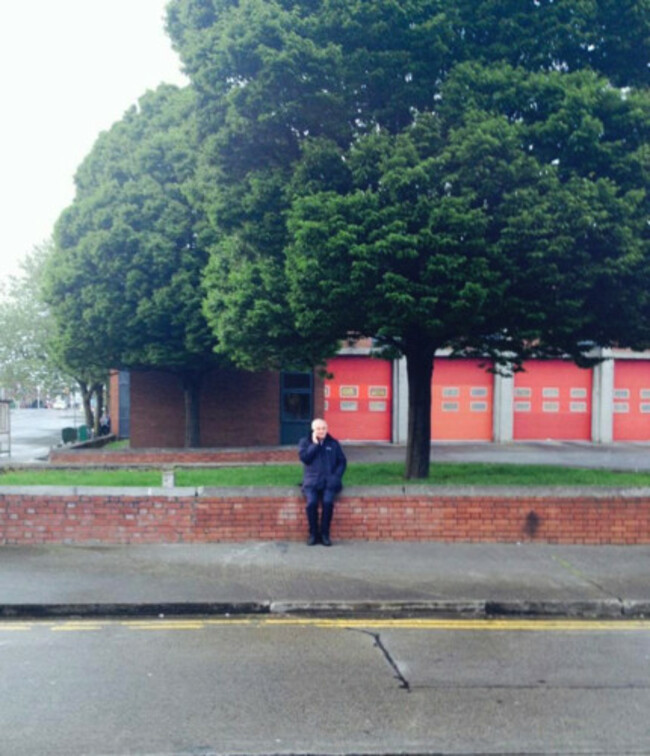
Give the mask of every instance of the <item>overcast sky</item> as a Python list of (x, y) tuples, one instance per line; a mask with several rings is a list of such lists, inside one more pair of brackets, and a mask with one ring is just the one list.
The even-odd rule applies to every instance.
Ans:
[(55, 220), (74, 197), (73, 176), (77, 167), (90, 150), (99, 133), (109, 128), (146, 90), (155, 88), (161, 82), (184, 83), (179, 61), (164, 30), (164, 9), (168, 0), (11, 0), (0, 5), (0, 95), (2, 99), (2, 117), (0, 121), (0, 177), (2, 220), (0, 231), (0, 281), (18, 270), (19, 260), (35, 246), (50, 237)]

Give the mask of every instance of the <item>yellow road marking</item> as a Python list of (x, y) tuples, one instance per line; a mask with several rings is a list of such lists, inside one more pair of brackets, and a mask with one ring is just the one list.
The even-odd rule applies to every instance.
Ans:
[(74, 632), (97, 631), (102, 630), (105, 625), (103, 622), (77, 620), (75, 621), (71, 621), (54, 624), (49, 628), (54, 632)]
[(196, 630), (205, 629), (207, 625), (206, 621), (201, 620), (183, 621), (158, 619), (160, 620), (144, 621), (122, 622), (121, 625), (132, 630), (153, 630), (157, 631), (180, 630)]
[(160, 618), (127, 620), (21, 621), (0, 621), (0, 632), (26, 632), (40, 628), (46, 628), (53, 632), (76, 632), (97, 631), (116, 626), (135, 631), (197, 631), (211, 628), (248, 627), (270, 628), (297, 627), (328, 629), (407, 630), (490, 632), (591, 632), (650, 631), (650, 620), (532, 619), (431, 619), (423, 618), (387, 619), (276, 617), (250, 617), (239, 617), (204, 619), (194, 618), (190, 619)]
[(300, 626), (338, 629), (353, 628), (386, 629), (456, 630), (479, 631), (539, 631), (650, 630), (650, 621), (640, 620), (606, 620), (526, 619), (441, 619), (419, 618), (398, 619), (292, 618), (269, 618), (261, 621), (254, 619), (214, 620), (205, 620), (206, 625), (225, 625), (232, 622), (242, 624), (262, 624), (266, 626)]

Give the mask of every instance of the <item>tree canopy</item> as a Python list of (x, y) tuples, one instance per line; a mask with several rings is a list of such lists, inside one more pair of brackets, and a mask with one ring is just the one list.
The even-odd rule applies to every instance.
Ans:
[[(510, 75), (512, 92), (532, 94), (551, 85), (548, 75), (525, 75), (501, 65), (492, 71), (458, 68), (458, 78), (486, 82), (496, 79), (492, 93), (450, 103), (459, 84), (455, 75), (449, 78), (450, 96), (443, 87), (439, 112), (419, 116), (409, 128), (396, 135), (381, 132), (360, 139), (340, 160), (350, 173), (347, 192), (321, 187), (307, 171), (304, 195), (294, 200), (288, 219), (292, 242), (287, 249), (286, 273), (290, 283), (290, 304), (301, 329), (325, 345), (334, 332), (342, 339), (351, 330), (367, 334), (406, 357), (409, 379), (411, 429), (415, 437), (406, 463), (414, 476), (425, 476), (428, 458), (431, 372), (435, 350), (451, 346), (461, 353), (520, 364), (528, 356), (570, 355), (580, 364), (587, 364), (592, 347), (619, 344), (640, 347), (650, 344), (650, 310), (647, 220), (649, 205), (641, 185), (629, 177), (644, 175), (644, 149), (619, 150), (616, 129), (635, 125), (635, 106), (592, 74), (556, 75), (557, 103), (545, 116), (522, 117), (522, 109), (501, 101)], [(580, 125), (566, 131), (562, 116), (568, 102), (578, 122), (582, 114), (588, 126), (579, 138)], [(597, 129), (587, 128), (594, 118), (600, 120)]]
[(61, 216), (55, 230), (56, 247), (48, 268), (47, 296), (58, 325), (58, 348), (68, 364), (117, 368), (160, 369), (179, 373), (189, 394), (193, 420), (187, 432), (197, 444), (196, 406), (201, 373), (216, 364), (215, 340), (201, 312), (201, 276), (208, 256), (201, 243), (203, 224), (190, 199), (196, 164), (196, 140), (193, 114), (194, 96), (192, 90), (165, 85), (145, 95), (108, 131), (102, 134), (76, 173), (76, 199)]
[(588, 365), (593, 346), (647, 346), (650, 332), (650, 262), (648, 227), (650, 0), (170, 0), (166, 27), (192, 82), (185, 90), (164, 86), (148, 94), (99, 140), (76, 174), (76, 199), (60, 218), (48, 273), (47, 296), (58, 325), (57, 347), (67, 364), (173, 370), (184, 378), (195, 417), (200, 374), (225, 358), (246, 369), (313, 366), (328, 358), (351, 333), (373, 337), (381, 350), (406, 356), (410, 400), (407, 477), (424, 477), (429, 465), (431, 372), (438, 347), (517, 365), (529, 356), (569, 355)]
[(490, 358), (520, 361), (529, 355), (569, 354), (584, 364), (592, 347), (617, 343), (640, 347), (648, 343), (648, 84), (650, 53), (648, 0), (507, 0), (421, 0), (365, 2), (361, 0), (171, 0), (167, 26), (197, 93), (199, 148), (197, 179), (203, 210), (216, 234), (206, 274), (204, 312), (223, 349), (242, 365), (252, 368), (302, 359), (307, 364), (332, 353), (338, 340), (351, 333), (370, 335), (407, 358), (410, 398), (407, 476), (424, 476), (428, 472), (431, 369), (436, 348), (447, 346)]
[(76, 174), (76, 200), (60, 217), (55, 232), (56, 248), (50, 262), (48, 289), (66, 355), (92, 365), (147, 368), (158, 367), (185, 369), (188, 363), (211, 362), (212, 337), (200, 312), (200, 276), (207, 257), (198, 244), (200, 226), (186, 193), (193, 176), (196, 156), (192, 114), (193, 92), (166, 85), (148, 94), (108, 131), (102, 134)]

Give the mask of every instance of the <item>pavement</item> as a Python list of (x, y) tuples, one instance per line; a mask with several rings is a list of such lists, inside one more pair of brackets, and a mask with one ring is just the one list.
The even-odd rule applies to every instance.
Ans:
[(107, 617), (259, 614), (352, 617), (458, 617), (467, 618), (524, 617), (632, 619), (650, 618), (650, 546), (569, 546), (534, 544), (447, 544), (432, 542), (361, 542), (341, 541), (329, 548), (293, 542), (258, 542), (227, 544), (119, 546), (0, 546), (0, 617), (19, 619), (82, 617)]
[[(335, 541), (332, 548), (293, 542), (268, 542), (123, 546), (94, 545), (0, 546), (0, 619), (258, 614), (319, 616), (496, 618), (501, 617), (633, 619), (650, 618), (650, 545), (642, 546), (459, 543)], [(501, 461), (649, 470), (650, 444), (598, 445), (548, 442), (521, 444), (433, 444), (432, 458), (449, 461)], [(404, 448), (381, 445), (347, 447), (349, 461), (403, 459)]]
[[(603, 444), (579, 441), (517, 441), (502, 443), (480, 442), (431, 442), (431, 460), (438, 462), (473, 462), (545, 465), (555, 465), (565, 467), (600, 468), (613, 470), (650, 471), (650, 442), (618, 442)], [(392, 444), (365, 444), (352, 443), (343, 445), (349, 462), (377, 462), (404, 461), (406, 453), (404, 445)]]

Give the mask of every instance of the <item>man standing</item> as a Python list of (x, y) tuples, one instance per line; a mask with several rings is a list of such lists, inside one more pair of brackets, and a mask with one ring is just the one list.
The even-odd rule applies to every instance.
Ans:
[[(346, 458), (338, 441), (329, 435), (327, 423), (323, 419), (317, 418), (311, 424), (312, 433), (310, 437), (302, 438), (299, 443), (299, 457), (303, 465), (303, 479), (302, 488), (306, 498), (306, 511), (309, 528), (308, 546), (320, 542), (325, 546), (331, 546), (330, 529), (336, 495), (342, 488), (342, 479), (347, 463)], [(319, 500), (323, 501), (320, 528), (318, 522), (318, 510)]]

